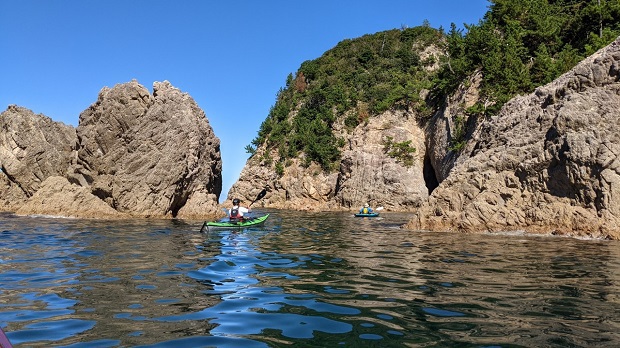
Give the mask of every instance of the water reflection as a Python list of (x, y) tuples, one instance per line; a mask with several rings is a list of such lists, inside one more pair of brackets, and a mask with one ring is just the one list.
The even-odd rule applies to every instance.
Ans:
[[(210, 285), (214, 288), (204, 293), (220, 295), (222, 302), (200, 312), (179, 316), (161, 318), (165, 320), (185, 320), (189, 317), (205, 319), (212, 318), (211, 322), (218, 325), (210, 333), (214, 335), (257, 335), (270, 330), (279, 331), (284, 338), (312, 338), (315, 331), (334, 334), (349, 332), (352, 325), (328, 318), (328, 314), (358, 314), (358, 309), (321, 302), (312, 294), (287, 293), (284, 288), (271, 280), (276, 279), (292, 280), (294, 277), (280, 269), (294, 269), (302, 266), (302, 262), (297, 256), (291, 257), (270, 251), (264, 252), (257, 250), (256, 245), (270, 233), (268, 229), (249, 229), (240, 233), (236, 231), (219, 232), (218, 247), (222, 252), (208, 261), (208, 266), (189, 274), (197, 280)], [(214, 243), (211, 239), (206, 243)]]
[(408, 216), (385, 213), (378, 219), (359, 219), (343, 213), (297, 213), (274, 211), (265, 226), (239, 231), (222, 231), (200, 234), (200, 222), (166, 221), (132, 221), (118, 222), (0, 216), (0, 324), (16, 347), (63, 347), (271, 347), (295, 345), (310, 346), (443, 346), (566, 347), (614, 346), (620, 344), (620, 245), (616, 242), (513, 235), (461, 235), (402, 231), (398, 227)]

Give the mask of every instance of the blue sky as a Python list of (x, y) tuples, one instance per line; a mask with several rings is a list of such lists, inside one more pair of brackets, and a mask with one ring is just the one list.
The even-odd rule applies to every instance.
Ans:
[(134, 79), (152, 91), (153, 82), (168, 80), (175, 87), (192, 96), (204, 111), (216, 135), (220, 138), (223, 163), (223, 189), (220, 200), (224, 200), (249, 156), (244, 149), (256, 136), (260, 125), (275, 102), (276, 94), (284, 85), (288, 74), (296, 72), (302, 62), (317, 58), (343, 40), (396, 28), (419, 26), (427, 19), (432, 27), (449, 29), (451, 22), (463, 29), (463, 24), (478, 23), (488, 9), (488, 0), (389, 0), (377, 1), (355, 0), (319, 0), (305, 1), (283, 0), (243, 1), (175, 0), (0, 0), (0, 111), (5, 111), (8, 105), (16, 104), (70, 125), (77, 126), (80, 113), (94, 103), (101, 88), (127, 82)]

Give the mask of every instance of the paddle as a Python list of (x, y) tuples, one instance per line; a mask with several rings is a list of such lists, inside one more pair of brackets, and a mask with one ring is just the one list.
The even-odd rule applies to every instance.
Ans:
[(251, 207), (252, 204), (261, 199), (265, 196), (267, 192), (266, 188), (264, 188), (250, 204), (248, 207)]

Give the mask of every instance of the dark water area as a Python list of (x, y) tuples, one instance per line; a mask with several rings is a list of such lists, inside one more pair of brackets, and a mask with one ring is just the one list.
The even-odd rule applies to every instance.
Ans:
[(304, 213), (270, 210), (271, 216), (263, 226), (240, 230), (219, 230), (200, 233), (201, 222), (148, 220), (98, 221), (0, 215), (0, 325), (15, 347), (608, 347), (620, 346), (620, 244), (616, 241), (584, 240), (559, 237), (527, 236), (517, 233), (474, 235), (404, 231), (398, 227), (408, 219), (406, 214), (384, 213), (378, 218), (357, 218), (345, 213)]

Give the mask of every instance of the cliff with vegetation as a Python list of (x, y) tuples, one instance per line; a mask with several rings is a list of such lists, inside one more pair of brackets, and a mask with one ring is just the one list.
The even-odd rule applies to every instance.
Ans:
[(277, 101), (266, 120), (262, 124), (257, 137), (247, 149), (253, 154), (229, 193), (229, 198), (238, 196), (248, 199), (264, 186), (268, 186), (271, 192), (260, 202), (271, 207), (301, 209), (340, 209), (358, 206), (366, 202), (399, 210), (413, 209), (427, 199), (429, 191), (424, 175), (434, 176), (425, 155), (423, 121), (433, 113), (426, 100), (440, 61), (444, 55), (443, 49), (444, 39), (441, 31), (426, 26), (401, 30), (392, 30), (351, 40), (345, 40), (316, 60), (304, 62), (295, 76), (289, 75), (285, 88), (279, 92)]
[(591, 56), (553, 82), (538, 88), (531, 94), (514, 98), (504, 105), (499, 114), (484, 120), (464, 147), (458, 163), (406, 226), (411, 229), (467, 231), (491, 231), (524, 230), (528, 232), (566, 234), (601, 238), (620, 239), (620, 83), (620, 37), (610, 45)]
[[(472, 202), (470, 214), (480, 203), (459, 190), (477, 177), (478, 166), (471, 166), (472, 151), (482, 152), (481, 135), (489, 139), (514, 137), (513, 141), (549, 141), (549, 134), (539, 132), (541, 124), (528, 122), (528, 114), (514, 97), (540, 94), (546, 84), (558, 84), (552, 100), (560, 101), (562, 93), (572, 91), (578, 95), (588, 93), (585, 88), (558, 87), (568, 81), (565, 74), (581, 62), (577, 75), (588, 69), (599, 71), (601, 67), (592, 67), (596, 51), (611, 43), (620, 33), (620, 4), (616, 2), (494, 0), (483, 20), (460, 31), (454, 24), (448, 31), (427, 26), (386, 31), (342, 42), (317, 59), (303, 63), (295, 74), (291, 74), (253, 142), (247, 148), (251, 156), (227, 198), (240, 197), (251, 200), (263, 186), (271, 191), (261, 203), (267, 206), (296, 209), (350, 209), (367, 202), (394, 210), (416, 211), (419, 215), (408, 227), (432, 229), (462, 229), (462, 206)], [(567, 232), (581, 228), (579, 223), (557, 225), (558, 210), (564, 209), (565, 216), (578, 213), (601, 222), (601, 202), (607, 201), (608, 194), (596, 189), (549, 190), (542, 185), (532, 185), (531, 191), (546, 196), (538, 210), (526, 209), (528, 214), (539, 214), (535, 219), (502, 219), (489, 210), (480, 213), (467, 230), (516, 229), (534, 224), (539, 227), (531, 230)], [(601, 182), (596, 159), (579, 164), (582, 175), (577, 182), (553, 173), (549, 182), (564, 180), (558, 186)], [(511, 153), (526, 150), (507, 141), (501, 151), (490, 157), (478, 158), (478, 163), (490, 163)], [(591, 80), (592, 88), (614, 96), (615, 91), (612, 54), (609, 77), (601, 87)], [(583, 99), (584, 107), (601, 111), (593, 113), (606, 118), (600, 103), (605, 98)], [(536, 182), (528, 175), (541, 176), (540, 172), (529, 170), (518, 172), (520, 182)], [(457, 175), (470, 162), (471, 178)], [(592, 132), (606, 123), (602, 122), (576, 132)], [(580, 209), (546, 208), (556, 202), (565, 207), (572, 205)], [(615, 142), (614, 137), (596, 139), (606, 144)], [(436, 214), (450, 216), (444, 220), (427, 218)], [(564, 161), (565, 152), (558, 150), (557, 159)], [(487, 170), (478, 181), (493, 176)], [(571, 107), (562, 111), (579, 112), (579, 108)], [(497, 119), (504, 127), (489, 125)], [(447, 195), (460, 200), (439, 198)], [(565, 170), (568, 176), (576, 174), (571, 170)], [(485, 219), (497, 223), (481, 224)]]

